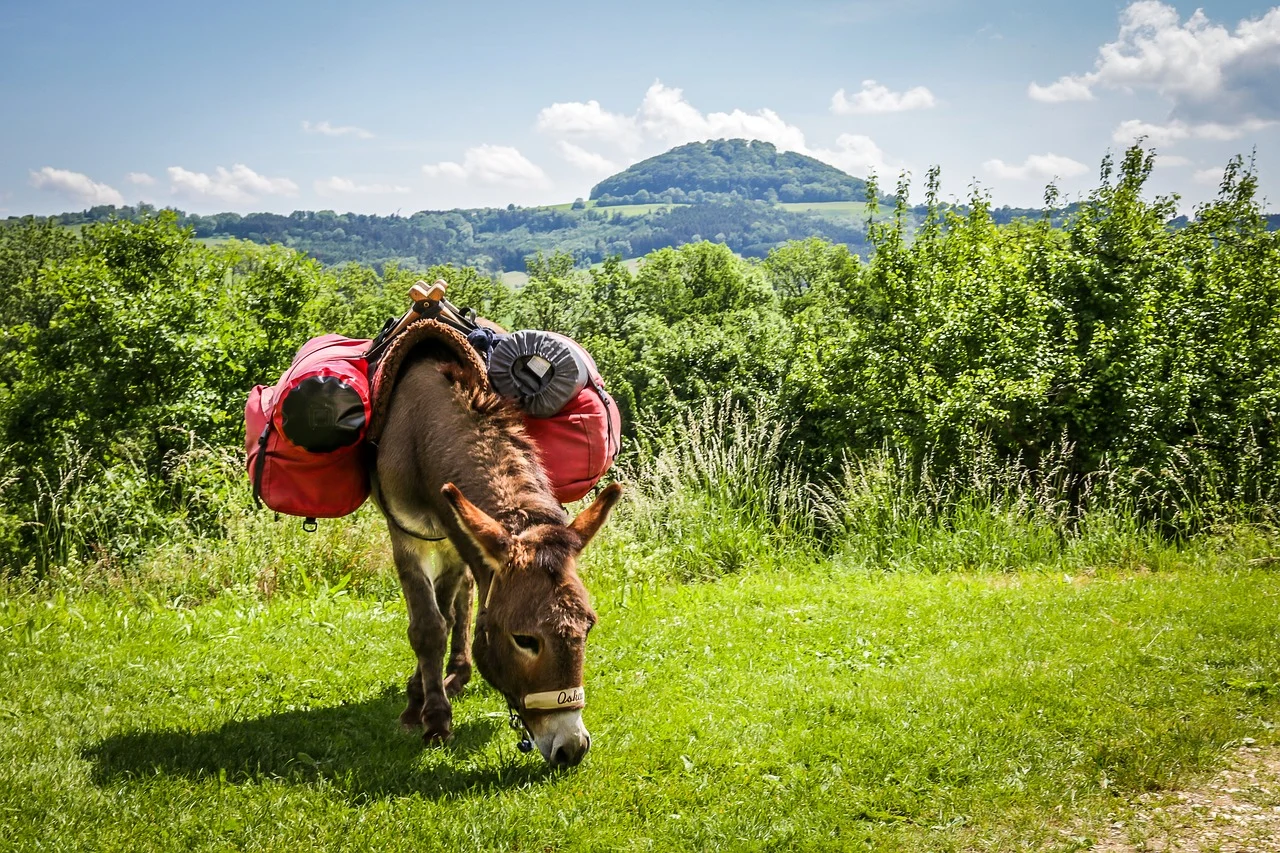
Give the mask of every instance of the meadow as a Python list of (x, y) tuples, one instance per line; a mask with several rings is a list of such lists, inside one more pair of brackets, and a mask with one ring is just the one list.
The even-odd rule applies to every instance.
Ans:
[[(534, 256), (518, 291), (472, 269), (326, 268), (285, 248), (201, 243), (170, 214), (67, 230), (27, 221), (0, 232), (0, 669), (0, 849), (667, 849), (1086, 850), (1129, 820), (1140, 795), (1197, 783), (1245, 741), (1273, 751), (1280, 698), (1280, 576), (1277, 567), (1280, 239), (1266, 230), (1244, 162), (1228, 165), (1221, 197), (1183, 229), (1168, 227), (1173, 201), (1142, 196), (1151, 157), (1134, 148), (1071, 220), (995, 225), (979, 196), (964, 213), (938, 210), (936, 172), (926, 182), (926, 218), (908, 223), (906, 195), (869, 230), (876, 252), (865, 260), (819, 239), (791, 244), (754, 263), (709, 240), (578, 270), (569, 255)], [(241, 406), (252, 383), (274, 380), (303, 339), (326, 330), (367, 336), (402, 308), (407, 285), (421, 276), (447, 278), (452, 298), (512, 327), (565, 330), (591, 350), (626, 416), (626, 451), (614, 471), (628, 495), (582, 563), (600, 620), (587, 649), (587, 719), (595, 744), (582, 766), (560, 773), (517, 751), (500, 696), (477, 679), (456, 705), (453, 742), (433, 749), (396, 726), (412, 655), (384, 526), (371, 506), (313, 532), (254, 506), (243, 470)]]
[[(333, 536), (274, 547), (295, 574), (282, 592), (247, 583), (204, 596), (155, 597), (159, 584), (9, 595), (0, 611), (0, 658), (6, 689), (0, 703), (0, 848), (27, 850), (336, 849), (668, 850), (672, 849), (1081, 850), (1126, 815), (1136, 794), (1192, 781), (1247, 736), (1271, 745), (1280, 697), (1279, 576), (1271, 566), (1275, 540), (1245, 532), (1176, 549), (1109, 531), (1063, 550), (1054, 562), (1007, 572), (867, 572), (853, 543), (839, 560), (791, 558), (694, 585), (673, 580), (653, 561), (634, 561), (626, 514), (583, 569), (601, 619), (588, 647), (588, 722), (595, 744), (584, 764), (570, 772), (549, 772), (539, 758), (517, 752), (500, 696), (477, 680), (456, 705), (454, 741), (431, 749), (397, 727), (409, 654), (404, 610), (384, 550), (369, 542), (362, 581), (352, 589), (350, 561), (334, 565)], [(338, 541), (379, 535), (353, 521)], [(331, 577), (309, 577), (292, 566), (326, 566)], [(982, 537), (982, 529), (952, 533), (957, 540)]]

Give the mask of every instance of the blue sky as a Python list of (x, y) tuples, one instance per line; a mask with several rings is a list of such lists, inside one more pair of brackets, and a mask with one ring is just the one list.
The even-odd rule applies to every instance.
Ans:
[(313, 209), (376, 212), (570, 201), (612, 171), (685, 141), (728, 136), (763, 138), (892, 185), (904, 168), (920, 183), (929, 165), (941, 165), (944, 196), (965, 197), (976, 183), (998, 204), (1036, 205), (1053, 178), (1070, 198), (1095, 186), (1101, 158), (1141, 133), (1161, 152), (1151, 189), (1181, 194), (1185, 210), (1212, 196), (1227, 158), (1256, 151), (1262, 193), (1280, 210), (1280, 7), (1262, 3), (1073, 2), (1068, 3), (830, 0), (610, 3), (253, 2), (190, 3), (6, 2), (0, 33), (0, 216), (82, 209), (92, 204), (148, 202), (197, 212)]

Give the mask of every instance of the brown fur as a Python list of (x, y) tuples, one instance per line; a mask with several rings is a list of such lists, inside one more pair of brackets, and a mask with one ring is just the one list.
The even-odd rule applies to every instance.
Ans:
[[(523, 417), (515, 405), (476, 382), (474, 370), (434, 344), (402, 355), (381, 432), (376, 469), (380, 505), (396, 523), (389, 524), (397, 568), (409, 610), (409, 640), (419, 662), (408, 683), (409, 705), (400, 720), (407, 725), (421, 726), (427, 741), (442, 741), (451, 735), (451, 710), (448, 697), (460, 691), (470, 677), (472, 654), (482, 675), (514, 705), (526, 694), (582, 686), (585, 639), (596, 618), (576, 569), (576, 557), (602, 524), (621, 491), (615, 485), (571, 523), (553, 495), (534, 446), (524, 430)], [(432, 517), (449, 533), (439, 551), (397, 528), (397, 522), (412, 530)], [(480, 608), (473, 647), (469, 626), (473, 585), (479, 591)], [(519, 650), (512, 635), (538, 638), (541, 652), (535, 656)], [(432, 580), (433, 559), (443, 560)], [(447, 679), (440, 673), (448, 650)]]

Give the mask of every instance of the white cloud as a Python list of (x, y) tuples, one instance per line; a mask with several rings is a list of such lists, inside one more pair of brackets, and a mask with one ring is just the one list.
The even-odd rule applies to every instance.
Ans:
[(1233, 125), (1229, 125), (1212, 122), (1193, 124), (1177, 119), (1161, 124), (1152, 123), (1139, 120), (1130, 120), (1122, 122), (1113, 133), (1112, 140), (1118, 144), (1128, 145), (1141, 138), (1157, 148), (1171, 146), (1179, 141), (1190, 139), (1217, 141), (1230, 141), (1270, 126), (1276, 122), (1256, 119), (1248, 119)]
[(1224, 175), (1224, 170), (1220, 168), (1208, 168), (1195, 171), (1191, 179), (1198, 184), (1212, 186), (1217, 186), (1221, 181)]
[(999, 159), (988, 160), (983, 165), (986, 171), (998, 177), (1016, 180), (1065, 178), (1081, 175), (1088, 171), (1088, 167), (1083, 164), (1068, 157), (1049, 153), (1041, 155), (1031, 155), (1020, 165), (1006, 163)]
[(1094, 96), (1088, 85), (1079, 79), (1070, 77), (1063, 77), (1054, 83), (1043, 87), (1033, 82), (1029, 85), (1028, 94), (1032, 99), (1049, 103), (1054, 103), (1072, 101), (1086, 101), (1093, 100)]
[(129, 172), (126, 177), (129, 182), (136, 185), (149, 186), (156, 184), (156, 179), (147, 173), (135, 172)]
[[(723, 138), (741, 138), (770, 142), (781, 151), (790, 151), (814, 157), (853, 174), (864, 175), (870, 172), (895, 175), (908, 166), (891, 158), (867, 135), (841, 134), (833, 148), (811, 148), (802, 129), (785, 121), (776, 111), (764, 107), (754, 111), (703, 112), (688, 102), (681, 89), (655, 81), (646, 91), (634, 115), (607, 112), (598, 101), (556, 103), (540, 111), (535, 126), (539, 131), (555, 137), (559, 155), (585, 172), (609, 173), (638, 160), (680, 144)], [(470, 171), (466, 164), (442, 163), (427, 168), (428, 173), (465, 177)], [(593, 140), (597, 146), (611, 147), (615, 156), (589, 150), (562, 137)], [(900, 94), (889, 93), (889, 97), (915, 104), (924, 103), (913, 90)]]
[(830, 111), (838, 115), (897, 112), (933, 108), (937, 103), (930, 90), (920, 85), (903, 92), (894, 92), (873, 80), (864, 80), (860, 91), (849, 98), (842, 87), (831, 98)]
[(1187, 167), (1193, 165), (1193, 161), (1189, 158), (1177, 155), (1159, 155), (1154, 163), (1156, 167), (1178, 168)]
[(781, 150), (803, 151), (805, 147), (803, 131), (785, 122), (775, 111), (766, 108), (751, 112), (735, 109), (730, 112), (703, 113), (686, 100), (681, 89), (667, 86), (656, 80), (647, 90), (636, 113), (631, 116), (605, 111), (597, 101), (557, 103), (540, 111), (535, 125), (538, 130), (553, 136), (589, 138), (616, 146), (629, 155), (641, 150), (663, 149), (690, 142), (721, 138), (738, 138), (757, 139), (773, 143)]
[(613, 143), (628, 148), (634, 148), (641, 140), (641, 133), (635, 118), (605, 111), (597, 100), (583, 102), (554, 103), (539, 112), (535, 125), (538, 130), (545, 133), (578, 137), (590, 137)]
[(213, 175), (190, 171), (180, 166), (172, 166), (167, 169), (171, 184), (170, 190), (177, 194), (195, 197), (208, 197), (230, 202), (253, 201), (258, 195), (294, 195), (299, 189), (293, 181), (286, 178), (271, 178), (260, 175), (243, 164), (234, 164), (230, 171), (219, 165)]
[(449, 161), (423, 166), (423, 171), (429, 178), (445, 177), (469, 182), (473, 180), (482, 184), (534, 188), (546, 188), (550, 186), (550, 182), (543, 170), (529, 160), (514, 147), (485, 144), (466, 150), (462, 164)]
[(364, 185), (356, 183), (350, 179), (336, 176), (321, 180), (315, 180), (314, 185), (315, 190), (320, 196), (343, 195), (366, 195), (405, 194), (410, 192), (410, 188), (396, 185), (370, 184)]
[(102, 205), (114, 205), (121, 206), (125, 204), (123, 197), (117, 190), (106, 184), (95, 182), (84, 174), (45, 166), (38, 172), (30, 172), (30, 183), (38, 189), (59, 193), (74, 200), (91, 206)]
[(1117, 40), (1100, 46), (1093, 72), (1066, 76), (1047, 88), (1032, 84), (1030, 94), (1042, 100), (1082, 99), (1098, 86), (1128, 92), (1147, 90), (1155, 92), (1172, 102), (1173, 117), (1190, 123), (1213, 123), (1230, 127), (1251, 119), (1265, 120), (1280, 119), (1280, 14), (1280, 7), (1273, 7), (1260, 18), (1240, 20), (1232, 31), (1212, 21), (1199, 9), (1183, 22), (1176, 8), (1158, 0), (1136, 0), (1122, 12)]
[(617, 172), (620, 168), (616, 163), (597, 153), (589, 151), (565, 140), (560, 140), (557, 144), (557, 148), (564, 159), (581, 171), (606, 175)]
[(722, 112), (702, 113), (686, 101), (681, 89), (665, 86), (658, 80), (647, 91), (638, 114), (639, 123), (649, 138), (661, 141), (668, 146), (709, 139), (726, 138), (756, 139), (773, 143), (781, 150), (803, 151), (804, 147), (804, 134), (799, 128), (788, 124), (774, 111), (766, 108), (750, 113), (737, 109), (728, 113)]
[(335, 126), (326, 120), (314, 123), (304, 120), (301, 125), (304, 132), (331, 136), (352, 136), (362, 139), (374, 138), (374, 134), (362, 128), (354, 126)]
[(887, 176), (895, 177), (907, 168), (905, 164), (891, 160), (871, 138), (864, 135), (843, 134), (838, 137), (835, 149), (821, 149), (805, 152), (818, 159), (854, 175), (863, 176), (873, 173), (883, 178)]
[(1129, 145), (1141, 138), (1145, 138), (1147, 143), (1158, 148), (1169, 146), (1190, 136), (1190, 130), (1184, 122), (1171, 122), (1163, 125), (1137, 120), (1129, 120), (1121, 123), (1113, 133), (1112, 140), (1118, 144)]

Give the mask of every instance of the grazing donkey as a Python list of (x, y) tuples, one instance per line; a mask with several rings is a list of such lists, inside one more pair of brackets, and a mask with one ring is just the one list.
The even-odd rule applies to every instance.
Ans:
[[(433, 335), (421, 340), (412, 327), (382, 382), (390, 390), (378, 436), (374, 497), (388, 522), (396, 566), (408, 607), (410, 644), (417, 657), (417, 668), (408, 681), (408, 706), (399, 719), (404, 726), (422, 730), (427, 743), (443, 742), (452, 735), (450, 698), (461, 692), (471, 676), (473, 655), (482, 677), (501, 692), (551, 766), (578, 765), (590, 747), (590, 736), (582, 721), (584, 652), (587, 635), (597, 619), (576, 569), (576, 558), (603, 524), (622, 490), (612, 484), (571, 522), (553, 494), (515, 404), (489, 391), (469, 346), (461, 349), (429, 320), (416, 327)], [(477, 586), (480, 605), (472, 644), (470, 617)]]

